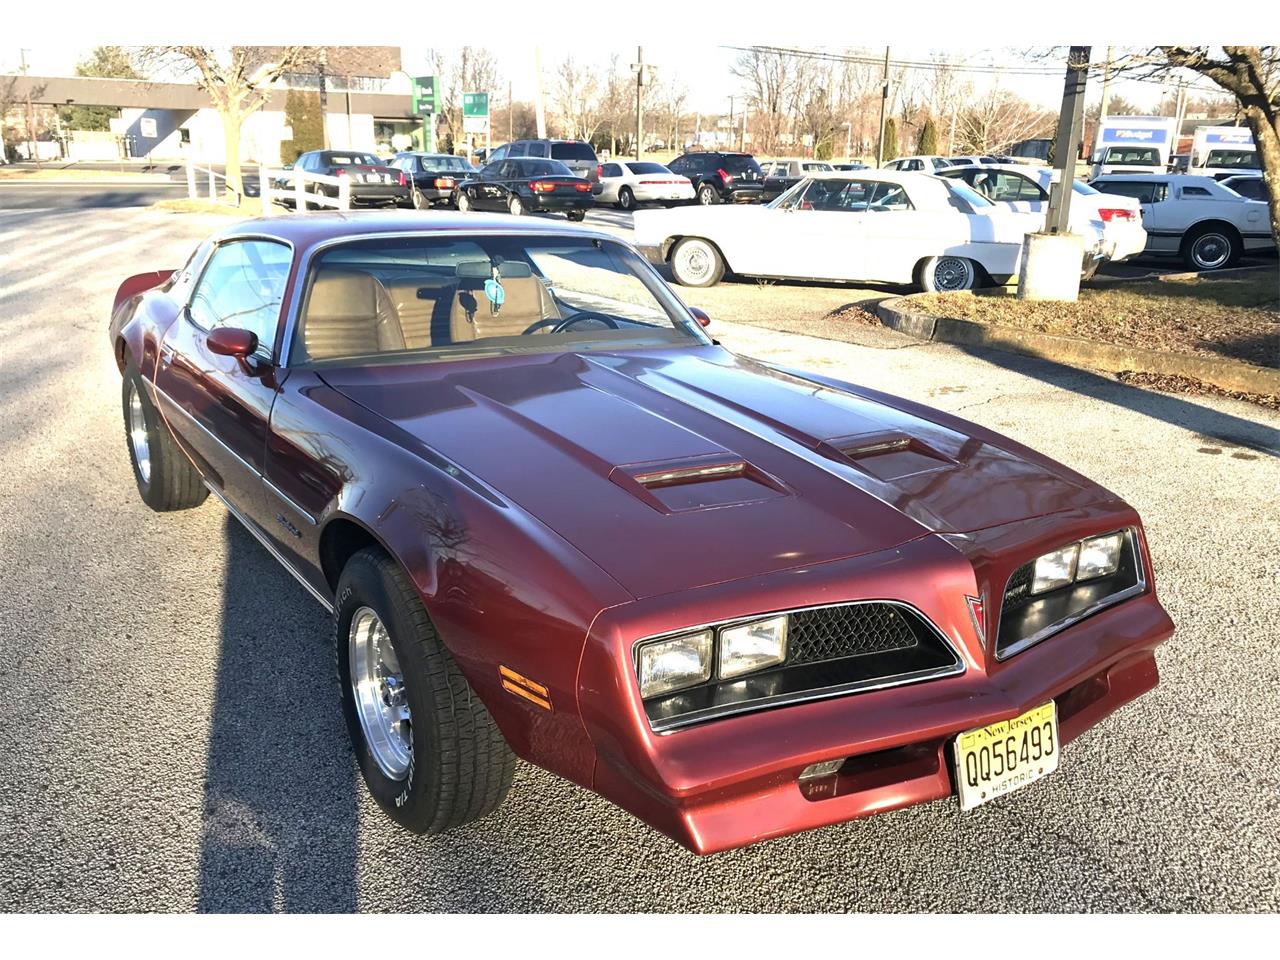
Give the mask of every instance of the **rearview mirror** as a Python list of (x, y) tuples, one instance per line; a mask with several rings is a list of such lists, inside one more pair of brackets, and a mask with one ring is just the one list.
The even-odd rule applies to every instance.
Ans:
[(689, 311), (694, 318), (701, 327), (708, 328), (711, 322), (709, 315), (699, 307), (689, 307)]
[(211, 331), (206, 339), (210, 352), (220, 355), (234, 357), (245, 362), (258, 347), (258, 338), (255, 333), (241, 328), (219, 327)]

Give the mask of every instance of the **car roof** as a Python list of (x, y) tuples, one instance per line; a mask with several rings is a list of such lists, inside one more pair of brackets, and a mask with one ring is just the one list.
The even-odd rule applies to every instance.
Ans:
[(1218, 181), (1212, 177), (1198, 175), (1163, 173), (1134, 173), (1130, 174), (1106, 174), (1095, 178), (1089, 182), (1143, 181), (1153, 178), (1159, 178), (1164, 181), (1175, 177), (1178, 185), (1217, 185)]
[(477, 232), (508, 234), (547, 234), (621, 241), (616, 235), (581, 226), (536, 218), (515, 218), (498, 214), (465, 213), (438, 211), (331, 211), (264, 217), (239, 222), (214, 235), (215, 242), (240, 237), (264, 237), (281, 240), (292, 245), (297, 253), (303, 253), (318, 245), (332, 241), (402, 234), (443, 234)]

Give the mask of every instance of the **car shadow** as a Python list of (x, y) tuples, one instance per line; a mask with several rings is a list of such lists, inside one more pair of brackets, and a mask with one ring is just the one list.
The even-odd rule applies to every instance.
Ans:
[(1202, 437), (1230, 445), (1243, 447), (1280, 458), (1280, 431), (1262, 423), (1212, 409), (1177, 395), (1148, 390), (1126, 384), (1113, 378), (1048, 360), (974, 346), (953, 345), (958, 349), (978, 359), (1065, 390), (1122, 407), (1166, 423), (1194, 431)]
[(331, 627), (328, 615), (229, 513), (224, 526), (227, 558), (224, 576), (221, 628), (206, 770), (198, 901), (200, 912), (340, 912), (356, 910), (357, 808), (357, 773), (340, 712), (329, 639)]

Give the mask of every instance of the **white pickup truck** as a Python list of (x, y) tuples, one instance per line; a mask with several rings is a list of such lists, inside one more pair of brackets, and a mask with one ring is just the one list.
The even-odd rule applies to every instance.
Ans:
[(1268, 205), (1263, 202), (1247, 199), (1224, 187), (1211, 177), (1188, 175), (1131, 175), (1113, 174), (1094, 179), (1090, 185), (1103, 193), (1134, 198), (1141, 204), (1143, 225), (1147, 236), (1146, 253), (1180, 255), (1191, 269), (1201, 271), (1228, 267), (1247, 251), (1274, 249)]

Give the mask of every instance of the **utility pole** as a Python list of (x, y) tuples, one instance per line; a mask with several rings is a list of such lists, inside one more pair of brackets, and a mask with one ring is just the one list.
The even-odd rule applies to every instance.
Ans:
[(538, 139), (545, 139), (547, 135), (546, 126), (546, 118), (543, 87), (540, 46), (534, 46), (534, 55), (536, 90), (535, 113), (537, 135)]
[(318, 67), (319, 81), (319, 106), (322, 131), (322, 144), (324, 149), (330, 149), (330, 144), (327, 123), (327, 101), (326, 78), (327, 56), (326, 48), (320, 47)]
[(1070, 202), (1073, 194), (1075, 164), (1080, 142), (1091, 47), (1071, 45), (1064, 84), (1064, 88), (1054, 147), (1055, 166), (1051, 178), (1047, 220), (1042, 232), (1026, 234), (1024, 239), (1017, 294), (1020, 299), (1075, 302), (1079, 295), (1081, 262), (1085, 249), (1085, 237), (1070, 232), (1069, 219)]
[(28, 67), (26, 58), (26, 54), (30, 52), (30, 48), (20, 48), (21, 73), (25, 76), (28, 75)]
[(636, 161), (641, 158), (643, 132), (643, 88), (648, 78), (648, 66), (644, 63), (642, 47), (637, 47), (637, 62), (630, 66), (636, 74), (636, 130), (635, 155)]
[(1103, 81), (1099, 118), (1099, 126), (1106, 119), (1109, 114), (1110, 89), (1112, 54), (1113, 47), (1107, 46), (1106, 59), (1104, 66)]
[(1055, 144), (1055, 182), (1051, 183), (1049, 206), (1045, 230), (1052, 234), (1069, 232), (1068, 218), (1073, 186), (1076, 159), (1080, 145), (1084, 106), (1084, 98), (1091, 48), (1087, 46), (1071, 46)]
[(513, 121), (514, 113), (513, 90), (513, 83), (509, 79), (508, 102), (508, 142), (513, 141)]
[(882, 83), (882, 98), (879, 121), (879, 134), (877, 152), (877, 168), (882, 167), (884, 159), (886, 114), (889, 91), (889, 81), (890, 47), (886, 46)]
[(736, 130), (736, 126), (734, 108), (734, 95), (729, 95), (729, 129), (730, 141), (731, 143)]

